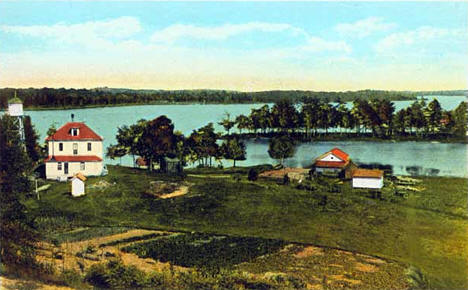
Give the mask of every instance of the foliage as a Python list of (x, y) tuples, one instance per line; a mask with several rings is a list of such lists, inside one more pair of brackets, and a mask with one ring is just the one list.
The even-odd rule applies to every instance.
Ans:
[(176, 145), (177, 141), (174, 132), (174, 125), (170, 119), (163, 115), (153, 120), (148, 122), (144, 129), (141, 137), (138, 141), (138, 147), (141, 155), (148, 163), (149, 170), (152, 170), (152, 166), (153, 162), (161, 163), (164, 157), (175, 154)]
[(261, 133), (265, 136), (279, 136), (286, 133), (296, 139), (310, 140), (318, 135), (332, 131), (341, 135), (345, 133), (349, 135), (360, 136), (369, 135), (374, 138), (383, 138), (381, 139), (412, 137), (417, 139), (426, 138), (450, 138), (461, 139), (466, 131), (466, 105), (463, 101), (456, 110), (450, 111), (444, 111), (441, 107), (439, 102), (435, 99), (428, 104), (423, 100), (417, 100), (410, 107), (395, 112), (395, 105), (389, 99), (363, 99), (359, 98), (354, 100), (352, 109), (348, 109), (344, 103), (340, 101), (336, 104), (330, 103), (326, 100), (312, 99), (305, 99), (299, 110), (290, 102), (286, 100), (277, 101), (271, 109), (266, 105), (258, 109), (252, 109), (250, 116), (239, 115), (235, 119), (235, 123), (240, 133), (247, 128), (255, 137)]
[(0, 120), (0, 210), (0, 258), (2, 263), (12, 265), (28, 264), (34, 261), (35, 242), (37, 238), (37, 234), (32, 227), (32, 221), (30, 217), (26, 215), (26, 209), (19, 199), (31, 190), (28, 175), (32, 169), (30, 160), (25, 151), (16, 127), (13, 118), (7, 115), (1, 115)]
[(284, 242), (277, 240), (241, 237), (216, 236), (194, 233), (196, 234), (181, 234), (164, 237), (150, 241), (134, 244), (123, 248), (124, 251), (134, 253), (144, 258), (148, 257), (165, 262), (170, 262), (184, 267), (215, 268), (228, 267), (277, 250), (284, 245)]
[(32, 123), (31, 124), (31, 120), (30, 116), (26, 116), (24, 119), (24, 124), (25, 144), (28, 156), (33, 162), (37, 162), (39, 160), (40, 156), (41, 149), (38, 143), (38, 139), (39, 137)]
[(235, 162), (241, 160), (245, 160), (246, 158), (245, 153), (246, 155), (246, 148), (245, 143), (244, 143), (237, 138), (230, 138), (226, 140), (224, 140), (224, 141), (220, 148), (221, 153), (224, 158), (229, 160), (233, 160), (233, 167), (237, 167)]
[(190, 152), (190, 157), (191, 161), (195, 162), (197, 161), (201, 162), (202, 166), (212, 166), (212, 158), (219, 158), (221, 155), (219, 151), (219, 147), (216, 142), (219, 136), (215, 132), (213, 124), (210, 123), (205, 126), (193, 131), (186, 141), (186, 146)]
[[(357, 98), (367, 98), (376, 97), (380, 99), (384, 98), (394, 100), (406, 100), (413, 99), (422, 93), (414, 92), (403, 92), (368, 90), (341, 92), (286, 91), (243, 92), (220, 90), (174, 90), (170, 91), (158, 90), (141, 90), (102, 88), (92, 89), (61, 89), (46, 88), (36, 89), (32, 88), (22, 89), (5, 88), (0, 90), (0, 108), (7, 108), (8, 99), (17, 91), (18, 97), (23, 100), (24, 107), (65, 108), (91, 106), (101, 106), (131, 104), (194, 102), (199, 103), (273, 103), (280, 99), (286, 99), (295, 103), (312, 99), (352, 101)], [(445, 91), (438, 94), (464, 95), (467, 91)], [(430, 95), (429, 91), (422, 94)]]
[(283, 165), (285, 157), (286, 158), (288, 158), (293, 156), (296, 150), (295, 145), (293, 140), (287, 136), (282, 136), (280, 137), (275, 137), (270, 140), (268, 152), (269, 156), (274, 159), (279, 159), (281, 165)]
[(251, 168), (250, 170), (249, 168), (248, 175), (247, 179), (250, 181), (256, 181), (258, 178), (259, 173), (258, 172), (255, 168)]

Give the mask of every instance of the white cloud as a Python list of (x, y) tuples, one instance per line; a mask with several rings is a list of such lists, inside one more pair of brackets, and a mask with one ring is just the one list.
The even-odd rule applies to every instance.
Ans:
[(351, 48), (346, 42), (342, 41), (328, 41), (321, 38), (315, 37), (309, 37), (307, 41), (306, 45), (302, 46), (301, 47), (302, 50), (308, 52), (331, 51), (340, 51), (344, 52), (349, 53), (351, 52)]
[(442, 39), (454, 38), (454, 40), (466, 40), (467, 33), (466, 30), (458, 29), (451, 29), (439, 28), (428, 26), (424, 26), (418, 28), (414, 30), (404, 32), (396, 33), (391, 34), (384, 38), (375, 45), (375, 49), (379, 52), (388, 52), (400, 48), (406, 48), (418, 44), (426, 43), (429, 41), (444, 40)]
[(51, 39), (57, 42), (71, 44), (80, 43), (88, 46), (93, 45), (105, 45), (111, 39), (121, 39), (129, 37), (140, 31), (141, 27), (139, 20), (133, 17), (120, 17), (114, 19), (95, 21), (73, 24), (58, 23), (53, 25), (33, 25), (29, 26), (13, 25), (0, 25), (0, 31), (34, 37)]
[(155, 42), (166, 43), (172, 43), (180, 39), (185, 38), (215, 40), (224, 40), (230, 37), (249, 32), (284, 32), (288, 31), (296, 35), (305, 35), (304, 31), (289, 24), (279, 23), (255, 22), (248, 22), (250, 23), (238, 24), (226, 24), (219, 26), (207, 27), (191, 25), (177, 24), (169, 26), (161, 30), (157, 31), (152, 35), (151, 40)]
[(360, 20), (353, 23), (340, 23), (335, 26), (335, 30), (341, 34), (354, 37), (363, 38), (377, 32), (387, 31), (396, 27), (396, 23), (386, 23), (382, 18), (376, 17), (371, 17), (364, 19)]

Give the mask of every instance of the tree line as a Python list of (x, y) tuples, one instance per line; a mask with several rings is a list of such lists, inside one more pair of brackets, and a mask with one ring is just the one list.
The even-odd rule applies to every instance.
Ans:
[(419, 95), (415, 92), (408, 92), (373, 90), (367, 90), (340, 92), (323, 92), (292, 90), (278, 91), (245, 92), (222, 90), (139, 90), (104, 88), (88, 89), (42, 88), (38, 89), (34, 88), (23, 89), (3, 88), (0, 92), (0, 108), (7, 108), (8, 102), (14, 95), (15, 90), (26, 108), (66, 108), (88, 106), (104, 106), (134, 104), (163, 103), (221, 103), (225, 104), (248, 103), (273, 103), (279, 100), (288, 100), (294, 103), (305, 102), (312, 99), (318, 99), (326, 101), (353, 101), (359, 98), (369, 98), (373, 97), (390, 100), (414, 100)]
[(207, 125), (195, 130), (187, 137), (180, 132), (174, 130), (174, 125), (170, 119), (163, 115), (158, 117), (153, 120), (140, 120), (136, 123), (130, 126), (125, 125), (118, 128), (118, 132), (116, 136), (117, 144), (110, 145), (107, 149), (106, 155), (112, 159), (118, 158), (127, 155), (132, 155), (134, 165), (136, 155), (144, 158), (149, 170), (153, 170), (153, 165), (157, 164), (161, 165), (166, 157), (173, 158), (178, 158), (183, 164), (192, 163), (197, 163), (201, 166), (213, 166), (213, 160), (217, 160), (224, 159), (233, 160), (234, 164), (238, 160), (245, 160), (245, 145), (240, 139), (235, 137), (225, 139), (220, 145), (218, 139), (222, 136), (216, 132), (212, 122)]
[(233, 118), (228, 114), (218, 123), (224, 128), (228, 136), (233, 128), (237, 128), (240, 135), (252, 134), (256, 136), (272, 136), (286, 134), (307, 140), (322, 135), (328, 135), (331, 131), (335, 134), (353, 136), (370, 136), (384, 139), (407, 136), (418, 139), (445, 138), (464, 138), (466, 133), (467, 119), (467, 106), (465, 102), (461, 102), (458, 107), (451, 111), (443, 110), (438, 100), (434, 99), (428, 103), (423, 99), (415, 101), (408, 107), (396, 112), (394, 103), (385, 99), (374, 99), (370, 100), (360, 99), (355, 100), (350, 108), (343, 102), (332, 103), (314, 99), (305, 101), (299, 106), (287, 100), (276, 102), (272, 107), (265, 105), (257, 109), (252, 109), (250, 115), (240, 115)]

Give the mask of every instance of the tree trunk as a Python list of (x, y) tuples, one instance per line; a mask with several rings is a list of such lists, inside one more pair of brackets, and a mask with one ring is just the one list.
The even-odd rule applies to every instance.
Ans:
[(236, 167), (236, 161), (237, 160), (233, 159), (233, 167)]

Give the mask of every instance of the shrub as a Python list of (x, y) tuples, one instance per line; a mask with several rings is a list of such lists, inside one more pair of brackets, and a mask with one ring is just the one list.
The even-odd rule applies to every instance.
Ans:
[(246, 178), (250, 181), (256, 181), (258, 178), (258, 171), (254, 168), (250, 168), (248, 172), (248, 178)]
[(283, 178), (283, 185), (288, 185), (290, 183), (290, 179), (288, 175), (289, 174), (285, 174)]
[(93, 264), (89, 269), (85, 277), (85, 281), (98, 288), (110, 288), (110, 283), (109, 285), (108, 278), (109, 274), (105, 264)]
[(61, 273), (60, 278), (60, 279), (66, 286), (70, 286), (70, 287), (79, 289), (82, 288), (83, 281), (81, 275), (78, 273), (72, 270), (65, 270)]

